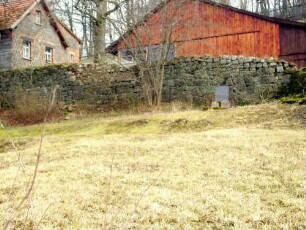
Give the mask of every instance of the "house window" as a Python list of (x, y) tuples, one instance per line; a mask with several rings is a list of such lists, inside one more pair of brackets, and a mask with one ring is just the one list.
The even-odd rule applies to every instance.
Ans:
[(3, 39), (8, 39), (12, 36), (11, 35), (9, 31), (10, 30), (3, 30), (1, 31), (0, 32), (0, 40)]
[(27, 59), (31, 59), (31, 42), (27, 41), (23, 41), (23, 58)]
[(45, 52), (45, 56), (47, 64), (48, 63), (52, 63), (53, 61), (53, 49), (49, 47), (46, 47)]
[(75, 58), (74, 54), (71, 54), (70, 57), (70, 62), (73, 63), (75, 62)]
[(155, 61), (159, 59), (162, 51), (162, 49), (166, 49), (167, 53), (166, 55), (166, 59), (170, 59), (175, 57), (175, 48), (174, 44), (169, 44), (168, 47), (163, 47), (160, 45), (153, 45), (149, 47), (148, 46), (149, 60), (151, 60)]
[(36, 13), (36, 19), (35, 23), (39, 25), (41, 25), (41, 11), (37, 10)]
[(121, 57), (129, 61), (133, 61), (134, 60), (132, 51), (130, 50), (121, 50), (120, 54), (121, 52)]

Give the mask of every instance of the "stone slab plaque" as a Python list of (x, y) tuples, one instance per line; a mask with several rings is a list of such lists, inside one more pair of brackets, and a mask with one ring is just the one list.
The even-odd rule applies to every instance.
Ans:
[(215, 101), (221, 102), (224, 101), (229, 101), (229, 94), (230, 90), (229, 86), (218, 86), (217, 88), (216, 86), (215, 95)]

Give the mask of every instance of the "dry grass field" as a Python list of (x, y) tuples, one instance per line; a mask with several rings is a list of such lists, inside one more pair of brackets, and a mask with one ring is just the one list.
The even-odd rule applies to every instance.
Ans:
[[(304, 107), (274, 104), (257, 105), (223, 110), (168, 112), (155, 112), (132, 115), (126, 114), (115, 116), (93, 116), (64, 122), (48, 124), (43, 142), (43, 149), (33, 195), (24, 208), (15, 212), (12, 222), (16, 229), (185, 229), (305, 229), (305, 195), (304, 190), (305, 168), (305, 135), (304, 124), (306, 115)], [(0, 223), (2, 227), (5, 220), (24, 193), (24, 185), (33, 173), (40, 135), (40, 125), (10, 128), (6, 131), (0, 130)], [(10, 145), (7, 135), (11, 136), (17, 146), (25, 164), (25, 171), (18, 176), (14, 188), (12, 186), (18, 167), (18, 155)]]

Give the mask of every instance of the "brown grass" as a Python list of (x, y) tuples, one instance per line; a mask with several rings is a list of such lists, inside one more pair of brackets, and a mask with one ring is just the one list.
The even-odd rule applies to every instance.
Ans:
[[(3, 110), (0, 109), (0, 119), (11, 125), (28, 125), (42, 123), (44, 119), (49, 108), (50, 98), (46, 95), (40, 92), (32, 91), (21, 90), (17, 90), (14, 94), (14, 101), (11, 109)], [(48, 113), (48, 121), (58, 121), (64, 119), (63, 112), (54, 104)]]
[[(34, 194), (30, 218), (26, 221), (23, 215), (17, 215), (14, 221), (19, 228), (66, 229), (191, 229), (305, 229), (304, 189), (303, 182), (305, 175), (305, 159), (304, 152), (305, 134), (303, 127), (305, 107), (270, 104), (258, 106), (251, 106), (219, 111), (193, 111), (128, 115), (107, 118), (96, 116), (68, 122), (51, 124), (47, 127), (49, 134), (46, 139)], [(4, 216), (6, 208), (12, 204), (7, 201), (8, 189), (15, 175), (16, 167), (16, 155), (7, 148), (0, 155), (0, 214)], [(22, 146), (21, 152), (24, 157), (28, 175), (30, 175), (35, 162), (34, 154), (37, 152), (38, 126), (9, 129), (10, 135), (18, 141), (30, 140), (29, 144)], [(14, 193), (15, 200), (22, 196), (22, 187), (27, 178), (22, 176), (16, 185)], [(0, 140), (4, 141), (4, 135), (0, 134)]]

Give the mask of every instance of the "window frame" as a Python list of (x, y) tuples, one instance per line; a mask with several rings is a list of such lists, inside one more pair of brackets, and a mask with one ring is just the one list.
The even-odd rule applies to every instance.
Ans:
[(72, 53), (70, 55), (70, 63), (75, 63), (75, 55), (76, 54)]
[[(35, 13), (35, 24), (38, 25), (42, 25), (42, 14), (41, 10), (36, 10)], [(38, 20), (39, 18), (39, 22)]]
[[(32, 42), (27, 40), (23, 40), (22, 51), (22, 55), (23, 59), (30, 60), (31, 60), (32, 56)], [(29, 55), (24, 55), (27, 54)]]
[[(53, 61), (54, 49), (51, 47), (46, 46), (45, 49), (45, 62), (48, 63), (53, 63)], [(50, 52), (50, 53), (48, 52), (49, 50)], [(49, 57), (50, 59), (50, 60), (48, 59)]]

